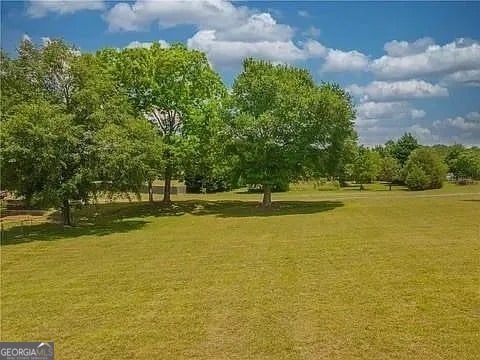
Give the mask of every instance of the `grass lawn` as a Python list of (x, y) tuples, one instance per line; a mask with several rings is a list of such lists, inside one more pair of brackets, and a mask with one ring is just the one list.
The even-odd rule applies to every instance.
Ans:
[(78, 212), (79, 226), (66, 230), (54, 224), (35, 224), (22, 229), (14, 226), (7, 229), (1, 249), (1, 341), (55, 341), (56, 359), (351, 359), (477, 359), (480, 350), (480, 185), (470, 186), (448, 186), (442, 190), (415, 192), (374, 187), (369, 191), (348, 190), (320, 191), (298, 186), (290, 193), (274, 194), (275, 209), (264, 211), (256, 207), (261, 195), (235, 193), (176, 197), (177, 204), (170, 208), (142, 203), (105, 204)]

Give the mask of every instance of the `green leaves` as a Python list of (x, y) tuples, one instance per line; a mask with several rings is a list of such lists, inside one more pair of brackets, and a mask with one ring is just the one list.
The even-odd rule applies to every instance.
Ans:
[(249, 59), (244, 62), (244, 70), (235, 80), (232, 93), (233, 107), (229, 124), (232, 146), (238, 159), (238, 173), (250, 183), (257, 184), (273, 184), (277, 181), (290, 181), (334, 171), (334, 167), (326, 164), (333, 161), (328, 159), (330, 154), (342, 152), (343, 145), (347, 139), (354, 138), (353, 123), (354, 114), (352, 105), (347, 95), (334, 85), (326, 84), (316, 87), (309, 73), (305, 70)]

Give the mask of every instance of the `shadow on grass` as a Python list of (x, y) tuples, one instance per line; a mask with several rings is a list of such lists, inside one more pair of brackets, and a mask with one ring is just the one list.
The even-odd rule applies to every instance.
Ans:
[[(257, 201), (220, 201), (188, 200), (180, 201), (167, 205), (160, 203), (149, 203), (145, 202), (89, 205), (75, 212), (76, 226), (67, 228), (57, 223), (48, 222), (32, 225), (18, 225), (5, 229), (2, 234), (1, 245), (12, 245), (35, 241), (51, 241), (62, 239), (73, 238), (88, 235), (103, 236), (115, 233), (123, 233), (140, 229), (149, 223), (151, 217), (180, 216), (187, 214), (198, 216), (215, 216), (224, 218), (235, 217), (266, 217), (292, 215), (311, 214), (327, 211), (343, 206), (343, 202), (337, 201), (280, 201), (272, 203), (272, 209), (262, 209)], [(58, 218), (58, 214), (53, 214), (51, 219)]]

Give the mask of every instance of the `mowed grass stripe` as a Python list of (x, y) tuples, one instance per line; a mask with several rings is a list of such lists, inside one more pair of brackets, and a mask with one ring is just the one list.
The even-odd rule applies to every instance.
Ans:
[(394, 198), (379, 202), (374, 193), (366, 198), (324, 203), (322, 197), (312, 197), (302, 206), (300, 193), (294, 192), (280, 196), (296, 205), (272, 210), (273, 214), (265, 214), (252, 203), (241, 204), (244, 195), (226, 194), (222, 205), (199, 202), (204, 209), (163, 217), (161, 211), (146, 209), (143, 217), (126, 212), (120, 222), (137, 222), (117, 233), (112, 225), (96, 224), (103, 232), (78, 230), (78, 235), (61, 239), (64, 230), (52, 234), (52, 241), (43, 233), (29, 237), (27, 242), (2, 246), (2, 340), (46, 339), (55, 341), (57, 356), (62, 359), (150, 358), (251, 359), (386, 358), (473, 359), (478, 352), (479, 310), (480, 196)]

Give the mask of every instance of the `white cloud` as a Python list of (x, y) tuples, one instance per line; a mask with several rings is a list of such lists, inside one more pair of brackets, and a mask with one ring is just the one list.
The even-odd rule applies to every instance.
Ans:
[(354, 71), (364, 71), (368, 69), (369, 61), (367, 56), (355, 50), (351, 51), (345, 51), (334, 49), (329, 49), (327, 54), (325, 58), (325, 62), (321, 70), (325, 72), (331, 72)]
[(303, 48), (305, 52), (305, 57), (317, 58), (323, 58), (327, 56), (329, 51), (327, 48), (317, 41), (315, 40), (310, 39), (303, 43)]
[(388, 42), (384, 45), (384, 49), (389, 56), (394, 57), (401, 57), (409, 55), (417, 54), (425, 51), (427, 48), (435, 43), (433, 39), (428, 37), (424, 37), (417, 40), (411, 43), (404, 41), (399, 41), (395, 40)]
[(425, 116), (425, 111), (413, 108), (406, 102), (378, 102), (370, 101), (361, 103), (356, 106), (357, 116), (357, 125), (361, 127), (369, 126), (379, 122), (389, 122), (408, 119), (417, 119)]
[[(149, 48), (155, 43), (151, 42), (145, 42), (133, 41), (129, 43), (125, 48)], [(170, 45), (169, 43), (164, 40), (158, 40), (158, 44), (159, 43), (161, 47), (169, 47)]]
[(78, 11), (85, 10), (102, 10), (106, 7), (104, 1), (98, 0), (60, 0), (56, 1), (48, 0), (30, 0), (27, 10), (27, 14), (31, 17), (36, 18), (40, 18), (45, 16), (49, 13), (68, 14), (74, 13)]
[(476, 130), (480, 131), (480, 112), (471, 112), (463, 116), (452, 117), (442, 120), (438, 120), (433, 123), (433, 126), (437, 128), (444, 128), (448, 127), (460, 129), (465, 131), (469, 131)]
[(291, 39), (293, 35), (293, 30), (290, 26), (277, 23), (269, 13), (253, 14), (247, 19), (245, 23), (235, 27), (229, 27), (221, 31), (217, 31), (217, 37), (219, 40), (242, 41), (287, 41)]
[(237, 41), (226, 41), (217, 39), (217, 35), (215, 30), (203, 30), (196, 33), (193, 37), (188, 40), (187, 44), (189, 48), (198, 49), (204, 51), (208, 57), (215, 65), (222, 66), (232, 66), (237, 65), (244, 59), (248, 57), (255, 57), (261, 59), (289, 63), (305, 58), (305, 51), (297, 46), (291, 41), (259, 41), (255, 42)]
[[(480, 44), (473, 40), (463, 38), (442, 46), (436, 45), (429, 45), (423, 52), (402, 56), (396, 56), (386, 55), (374, 60), (371, 65), (371, 69), (379, 78), (409, 78), (437, 74), (447, 74), (459, 71), (480, 69)], [(412, 46), (406, 48), (410, 51)], [(396, 54), (399, 55), (398, 48)]]
[(480, 86), (480, 69), (475, 70), (468, 70), (455, 72), (451, 74), (447, 75), (442, 79), (441, 84), (445, 86), (465, 85), (468, 86)]
[(432, 84), (422, 80), (407, 80), (405, 81), (397, 81), (393, 82), (379, 81), (374, 81), (365, 86), (361, 86), (354, 84), (347, 87), (347, 90), (353, 95), (360, 97), (362, 101), (376, 101), (399, 100), (434, 97), (448, 96), (448, 90), (440, 85)]
[(158, 1), (138, 0), (132, 4), (128, 3), (117, 3), (107, 12), (104, 18), (108, 22), (110, 31), (137, 31), (147, 29), (154, 21), (161, 27), (172, 27), (178, 25), (195, 25), (202, 29), (222, 29), (233, 28), (245, 23), (252, 12), (245, 7), (236, 7), (228, 1), (224, 0), (199, 0), (195, 1), (181, 0), (168, 0)]
[(409, 127), (408, 128), (408, 132), (412, 133), (418, 139), (420, 143), (424, 143), (425, 144), (427, 143), (438, 142), (440, 136), (432, 134), (432, 131), (428, 128), (422, 126), (418, 124), (415, 124)]
[(310, 15), (307, 11), (303, 10), (299, 10), (297, 13), (299, 16), (304, 17), (310, 17)]

